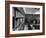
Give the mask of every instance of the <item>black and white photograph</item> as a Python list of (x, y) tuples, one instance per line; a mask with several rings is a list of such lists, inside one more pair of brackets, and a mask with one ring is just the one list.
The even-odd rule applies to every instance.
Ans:
[(12, 7), (13, 11), (12, 16), (12, 29), (13, 31), (17, 31), (30, 30), (40, 30), (40, 8), (34, 8), (22, 7)]
[(44, 35), (45, 31), (44, 27), (45, 29), (45, 13), (44, 8), (45, 10), (44, 3), (40, 3), (30, 2), (26, 2), (12, 1), (7, 1), (6, 4), (5, 8), (6, 7), (5, 13), (6, 11), (5, 15), (6, 19), (5, 17), (5, 24), (6, 22), (5, 29), (5, 33), (6, 35), (4, 36), (9, 37), (13, 37), (26, 36), (31, 36), (40, 35)]
[(42, 6), (38, 6), (28, 5), (21, 5), (11, 4), (10, 7), (10, 33), (12, 34), (16, 34), (20, 33), (18, 34), (23, 33), (31, 33), (42, 32)]
[(40, 35), (44, 35), (45, 31), (44, 27), (45, 29), (45, 12), (44, 14), (45, 10), (44, 12), (45, 6), (44, 8), (44, 3), (40, 3), (30, 2), (26, 2), (12, 1), (7, 1), (6, 4), (5, 8), (6, 6), (6, 12), (5, 10), (6, 14), (5, 15), (6, 19), (6, 23), (5, 21), (6, 25), (5, 28), (6, 26), (6, 31), (5, 29), (6, 33), (7, 38), (8, 37), (12, 37), (25, 36), (29, 36)]

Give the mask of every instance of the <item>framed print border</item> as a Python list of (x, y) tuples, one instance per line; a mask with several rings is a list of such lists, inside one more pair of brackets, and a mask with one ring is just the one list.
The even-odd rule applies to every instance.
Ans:
[[(13, 1), (5, 1), (5, 37), (12, 37), (25, 36), (29, 36), (40, 35), (44, 35), (45, 33), (45, 7), (44, 3), (40, 3), (30, 2), (25, 2)], [(43, 6), (42, 13), (43, 11), (43, 17), (42, 15), (43, 19), (42, 17), (43, 21), (42, 32), (36, 33), (31, 33), (19, 34), (10, 34), (10, 4), (15, 4), (28, 5), (36, 5)]]

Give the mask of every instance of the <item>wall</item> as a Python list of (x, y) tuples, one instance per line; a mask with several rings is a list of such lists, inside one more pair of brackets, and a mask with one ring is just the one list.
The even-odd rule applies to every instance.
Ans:
[[(5, 38), (4, 36), (5, 36), (5, 0), (0, 0), (0, 38)], [(40, 35), (40, 36), (25, 36), (25, 37), (16, 37), (16, 38), (46, 38), (46, 35)], [(25, 1), (30, 1), (31, 2), (32, 1), (32, 2), (44, 2), (45, 3), (45, 0), (25, 0)], [(45, 13), (45, 19), (46, 19), (46, 13)], [(45, 28), (45, 34), (46, 34), (46, 28)], [(46, 27), (46, 24), (45, 24), (45, 27)], [(13, 38), (12, 36), (11, 38)], [(24, 0), (23, 0), (24, 1)], [(46, 9), (46, 8), (45, 8)], [(46, 20), (45, 20), (46, 21)], [(10, 38), (10, 37), (9, 37)], [(15, 38), (15, 37), (14, 37)]]
[(46, 0), (5, 0), (8, 1), (24, 1), (29, 2), (27, 1), (32, 2), (44, 2)]

